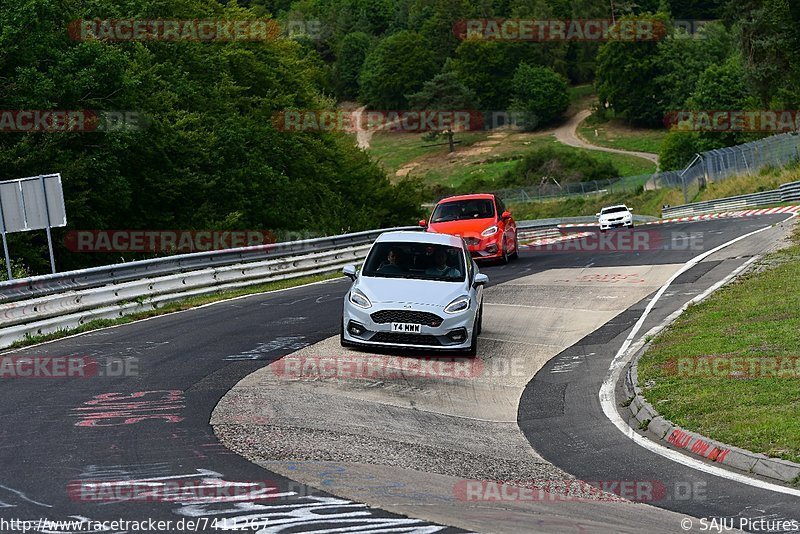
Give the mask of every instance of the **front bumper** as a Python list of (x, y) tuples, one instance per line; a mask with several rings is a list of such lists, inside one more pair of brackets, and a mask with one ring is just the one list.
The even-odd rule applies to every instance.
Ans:
[(633, 223), (632, 219), (619, 219), (615, 220), (600, 221), (599, 225), (601, 230), (616, 228), (627, 227), (632, 227)]
[(497, 259), (502, 257), (502, 242), (501, 238), (492, 237), (483, 239), (471, 238), (466, 239), (467, 245), (471, 255), (475, 259)]
[[(359, 308), (346, 300), (343, 313), (344, 340), (350, 343), (364, 346), (393, 347), (412, 349), (447, 350), (464, 350), (469, 348), (472, 340), (476, 308), (473, 303), (470, 309), (455, 315), (445, 313), (442, 307), (415, 304), (413, 309), (405, 309), (401, 303), (378, 303), (367, 309)], [(392, 322), (376, 322), (371, 315), (381, 311), (414, 312), (426, 312), (437, 316), (442, 319), (438, 327), (420, 323), (420, 332), (412, 334), (392, 332)], [(358, 325), (358, 333), (353, 332), (353, 325)], [(463, 340), (458, 340), (458, 334), (463, 335)], [(395, 321), (399, 322), (415, 322), (413, 321)]]

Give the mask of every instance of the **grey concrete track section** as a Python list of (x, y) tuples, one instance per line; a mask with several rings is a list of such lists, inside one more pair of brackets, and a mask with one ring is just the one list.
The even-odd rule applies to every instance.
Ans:
[[(676, 532), (683, 517), (654, 507), (601, 496), (578, 501), (551, 496), (528, 499), (465, 498), (459, 489), (470, 480), (544, 483), (550, 493), (558, 491), (559, 483), (573, 478), (567, 465), (554, 466), (532, 448), (517, 424), (519, 401), (529, 381), (549, 362), (565, 373), (581, 364), (581, 357), (552, 359), (604, 325), (615, 325), (619, 316), (660, 287), (693, 253), (668, 251), (638, 254), (614, 253), (564, 253), (522, 258), (539, 269), (486, 288), (484, 326), (477, 360), (470, 363), (468, 376), (365, 375), (346, 370), (334, 377), (321, 370), (323, 362), (361, 362), (363, 369), (376, 360), (391, 368), (402, 369), (406, 359), (429, 357), (341, 349), (337, 335), (305, 348), (263, 368), (240, 381), (221, 401), (211, 418), (217, 435), (228, 447), (266, 468), (339, 495), (403, 514), (483, 532), (579, 532), (583, 529), (607, 532)], [(706, 223), (700, 226), (679, 225), (708, 231), (708, 245), (725, 237), (725, 225)], [(649, 231), (665, 237), (674, 231), (667, 226)], [(668, 262), (675, 255), (681, 263)]]

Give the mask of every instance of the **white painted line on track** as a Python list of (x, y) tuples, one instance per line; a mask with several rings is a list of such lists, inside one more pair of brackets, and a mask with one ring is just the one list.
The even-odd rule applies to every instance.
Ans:
[[(645, 320), (663, 294), (675, 279), (709, 256), (735, 243), (773, 227), (770, 225), (731, 240), (690, 260), (667, 280), (648, 304), (612, 361), (599, 393), (599, 397), (604, 414), (618, 429), (636, 444), (667, 459), (699, 471), (765, 490), (796, 496), (800, 496), (800, 490), (767, 482), (721, 468), (688, 456), (657, 443), (635, 432), (620, 415), (617, 408), (614, 390), (624, 368), (630, 361), (633, 355), (644, 344), (641, 339), (631, 351), (633, 340), (641, 329)], [(690, 302), (698, 302), (729, 281), (756, 259), (753, 258)], [(786, 221), (799, 215), (795, 212)]]

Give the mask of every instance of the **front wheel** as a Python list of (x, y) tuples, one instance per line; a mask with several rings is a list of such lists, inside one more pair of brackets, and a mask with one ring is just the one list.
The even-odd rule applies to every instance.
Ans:
[(476, 325), (474, 326), (472, 336), (471, 343), (469, 347), (465, 352), (467, 356), (471, 357), (475, 357), (477, 354), (477, 344), (478, 334), (479, 328), (476, 320)]
[(509, 256), (507, 248), (508, 247), (504, 244), (503, 243), (502, 256), (499, 262), (503, 265), (505, 265), (509, 263)]
[(514, 244), (514, 251), (512, 255), (511, 256), (512, 258), (517, 259), (519, 258), (519, 245), (518, 236), (515, 231)]

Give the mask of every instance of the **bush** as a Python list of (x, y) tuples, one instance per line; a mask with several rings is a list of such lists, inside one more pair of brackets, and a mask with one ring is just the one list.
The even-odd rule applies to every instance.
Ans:
[(483, 190), (494, 190), (512, 187), (536, 186), (544, 182), (552, 184), (556, 181), (560, 184), (609, 179), (618, 177), (620, 173), (612, 163), (598, 161), (586, 153), (566, 148), (547, 147), (535, 150), (529, 153), (515, 165), (513, 169), (494, 181), (488, 181), (482, 178), (467, 178), (458, 189), (463, 192)]
[(528, 131), (551, 123), (560, 118), (567, 109), (569, 102), (568, 85), (565, 79), (549, 68), (523, 63), (516, 69), (511, 85), (512, 94), (511, 111), (521, 113), (523, 121), (523, 127)]
[(698, 133), (694, 132), (689, 132), (675, 131), (669, 133), (663, 141), (659, 158), (659, 163), (661, 170), (666, 171), (684, 169), (694, 157), (700, 148), (700, 139)]

